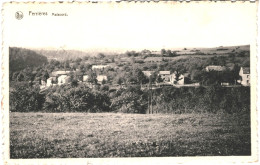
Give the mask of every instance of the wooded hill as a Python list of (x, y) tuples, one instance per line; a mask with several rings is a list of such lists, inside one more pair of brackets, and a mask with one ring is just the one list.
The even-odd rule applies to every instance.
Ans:
[(40, 66), (48, 62), (46, 57), (37, 53), (34, 51), (28, 49), (22, 48), (13, 47), (9, 47), (9, 71), (12, 72), (19, 71), (24, 69), (27, 67), (33, 67)]
[[(66, 49), (59, 48), (55, 49), (53, 48), (31, 49), (34, 51), (39, 54), (46, 56), (48, 60), (57, 60), (61, 61), (66, 60), (87, 57), (85, 56), (91, 57), (96, 56), (100, 54), (104, 54), (106, 56), (115, 55), (119, 55), (119, 57), (125, 56), (128, 57), (132, 56), (137, 57), (145, 58), (150, 56), (167, 57), (174, 57), (178, 56), (179, 57), (186, 56), (190, 56), (201, 55), (207, 57), (205, 56), (212, 55), (221, 55), (238, 54), (246, 52), (248, 52), (247, 54), (249, 57), (250, 46), (248, 45), (241, 45), (237, 46), (222, 46), (210, 48), (181, 48), (163, 49), (155, 51), (145, 49), (141, 51), (134, 51), (136, 50), (130, 51), (130, 50), (123, 53), (122, 50), (117, 51), (119, 52), (113, 51), (108, 51), (105, 49), (82, 50), (78, 50)], [(169, 52), (171, 52), (171, 55), (169, 55)]]

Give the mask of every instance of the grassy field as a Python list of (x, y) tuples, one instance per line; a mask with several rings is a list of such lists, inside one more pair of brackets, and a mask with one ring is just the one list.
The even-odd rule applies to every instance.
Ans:
[(250, 130), (250, 119), (248, 115), (244, 115), (198, 114), (170, 115), (160, 115), (124, 114), (102, 113), (93, 114), (89, 113), (10, 113), (10, 154), (11, 158), (56, 158), (75, 157), (79, 158), (96, 157), (123, 157), (174, 156), (188, 156), (233, 155), (251, 155)]

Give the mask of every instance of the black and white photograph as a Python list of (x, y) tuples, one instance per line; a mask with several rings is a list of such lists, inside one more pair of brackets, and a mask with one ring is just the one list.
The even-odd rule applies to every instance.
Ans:
[[(257, 161), (256, 124), (256, 27), (257, 3), (245, 2), (241, 3), (200, 1), (200, 2), (117, 3), (7, 3), (3, 5), (4, 83), (4, 98), (3, 103), (5, 134), (5, 162), (35, 161), (39, 159), (44, 161), (67, 158), (133, 158), (138, 162), (138, 158), (153, 163), (149, 158), (156, 162), (163, 158), (177, 158), (179, 163), (186, 159), (213, 158), (220, 161), (244, 162)], [(131, 159), (119, 159), (125, 163), (130, 163)], [(71, 159), (74, 164), (78, 159)]]

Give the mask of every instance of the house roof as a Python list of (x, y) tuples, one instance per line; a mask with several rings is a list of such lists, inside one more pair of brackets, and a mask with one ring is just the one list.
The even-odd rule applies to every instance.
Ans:
[(170, 75), (170, 71), (159, 71), (159, 74), (162, 75)]
[(243, 74), (250, 74), (250, 67), (241, 67), (243, 72)]
[(155, 71), (141, 71), (145, 74), (144, 75), (148, 77), (152, 75)]
[(70, 77), (66, 75), (62, 75), (57, 78), (59, 79), (66, 79)]
[(56, 80), (56, 77), (52, 77), (54, 76), (50, 77), (46, 80)]
[(211, 66), (207, 66), (206, 69), (209, 70), (218, 71), (222, 71), (226, 69), (227, 68), (223, 66), (209, 65)]
[(52, 75), (56, 76), (59, 75), (66, 75), (72, 72), (70, 71), (55, 71), (51, 73), (53, 74)]
[(109, 67), (109, 65), (92, 65), (92, 69), (98, 69), (102, 68)]

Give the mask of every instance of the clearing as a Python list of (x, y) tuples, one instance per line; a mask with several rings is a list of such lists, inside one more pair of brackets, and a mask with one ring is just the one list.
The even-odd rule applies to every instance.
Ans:
[(126, 114), (104, 113), (10, 113), (10, 158), (65, 158), (112, 157), (141, 157), (156, 156), (160, 157), (165, 156), (206, 156), (229, 155), (251, 155), (250, 129), (250, 119), (249, 115), (208, 114), (172, 114), (164, 115), (156, 114), (152, 115), (144, 114)]

